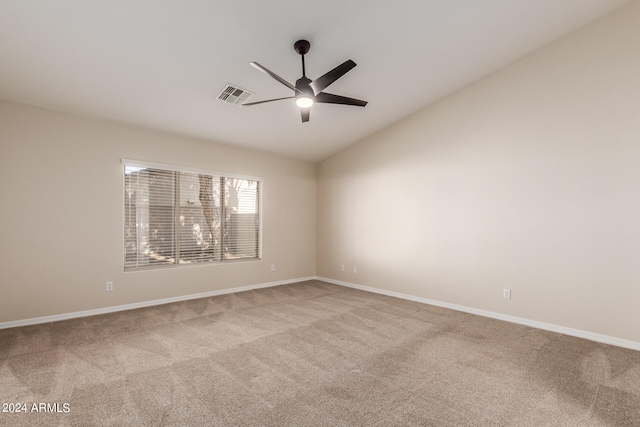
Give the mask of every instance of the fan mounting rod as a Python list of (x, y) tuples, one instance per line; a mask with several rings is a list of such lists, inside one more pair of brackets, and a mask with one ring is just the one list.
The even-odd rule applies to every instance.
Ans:
[(303, 77), (306, 77), (305, 66), (304, 56), (310, 49), (310, 42), (306, 40), (298, 40), (298, 41), (294, 43), (294, 49), (296, 52), (302, 56), (302, 71)]

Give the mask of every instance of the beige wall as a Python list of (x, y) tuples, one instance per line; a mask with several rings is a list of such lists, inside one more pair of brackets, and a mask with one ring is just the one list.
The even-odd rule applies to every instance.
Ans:
[[(313, 164), (225, 146), (205, 141), (107, 123), (0, 101), (0, 240), (0, 323), (49, 315), (60, 314), (264, 283), (315, 276), (316, 168)], [(263, 177), (263, 261), (123, 273), (123, 172), (120, 158), (126, 158)], [(114, 281), (114, 292), (105, 292), (105, 281)], [(276, 264), (276, 271), (271, 273), (270, 264)]]
[[(640, 97), (640, 2), (636, 2), (534, 53), (321, 163), (318, 170), (318, 275), (333, 279), (640, 342)], [(502, 299), (502, 288), (512, 289), (512, 300)]]

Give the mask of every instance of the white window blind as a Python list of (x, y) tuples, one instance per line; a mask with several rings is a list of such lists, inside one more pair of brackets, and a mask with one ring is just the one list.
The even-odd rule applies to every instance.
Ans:
[(131, 161), (124, 161), (125, 190), (124, 211), (125, 270), (131, 270), (200, 263), (208, 263), (242, 259), (260, 259), (260, 208), (261, 180), (252, 178), (227, 176), (205, 171), (184, 170), (171, 166), (151, 164), (147, 165)]

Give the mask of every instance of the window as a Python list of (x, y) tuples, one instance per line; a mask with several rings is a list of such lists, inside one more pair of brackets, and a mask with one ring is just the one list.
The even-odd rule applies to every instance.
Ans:
[(232, 260), (260, 258), (260, 205), (261, 181), (255, 178), (237, 177), (205, 171), (189, 170), (165, 165), (147, 164), (131, 161), (124, 161), (124, 231), (125, 254), (124, 271), (169, 266), (219, 262)]

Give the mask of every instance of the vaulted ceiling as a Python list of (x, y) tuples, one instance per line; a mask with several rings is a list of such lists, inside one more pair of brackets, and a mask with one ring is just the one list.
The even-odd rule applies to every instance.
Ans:
[[(385, 127), (628, 2), (624, 0), (404, 0), (397, 1), (341, 0), (308, 1), (298, 0), (187, 0), (181, 1), (159, 0), (0, 0), (0, 98), (59, 111), (175, 133), (316, 162)], [(292, 48), (297, 39), (309, 39), (312, 48), (305, 58), (307, 75), (313, 80), (349, 58), (358, 65), (325, 91), (370, 101), (365, 108), (325, 104), (313, 105), (309, 123), (302, 123), (295, 102), (287, 100), (244, 108), (219, 101), (216, 96), (228, 82), (254, 93), (250, 101), (290, 96), (293, 92), (248, 64), (255, 60), (293, 84), (301, 75), (300, 57)]]

